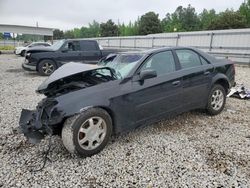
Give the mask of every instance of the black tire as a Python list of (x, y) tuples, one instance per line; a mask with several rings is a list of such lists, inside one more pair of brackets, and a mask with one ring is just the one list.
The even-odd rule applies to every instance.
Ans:
[[(108, 113), (104, 110), (100, 108), (90, 108), (78, 115), (73, 116), (67, 119), (64, 124), (62, 131), (62, 140), (65, 147), (70, 153), (76, 154), (82, 157), (88, 157), (98, 153), (106, 146), (109, 140), (112, 133), (112, 122), (111, 118)], [(89, 124), (87, 129), (82, 129), (84, 125), (85, 127), (85, 123), (89, 121), (91, 119), (97, 118), (100, 117), (105, 124), (105, 130), (103, 124), (98, 125), (99, 121), (97, 123), (98, 127), (103, 126), (100, 130), (104, 129), (106, 134), (102, 133), (93, 132), (91, 128), (91, 131), (90, 129), (91, 126)], [(98, 135), (96, 139), (100, 139), (102, 134), (103, 137), (99, 143), (95, 140), (94, 136), (90, 136), (91, 134), (92, 132), (92, 135)], [(84, 134), (79, 130), (88, 130), (88, 133)], [(95, 148), (89, 148), (88, 149), (89, 145), (93, 146)], [(86, 140), (86, 141), (80, 144), (81, 140)], [(91, 137), (90, 141), (87, 139)], [(96, 145), (93, 144), (95, 143)]]
[[(43, 60), (38, 64), (38, 71), (40, 75), (44, 76), (48, 76), (52, 74), (57, 68), (56, 63), (54, 61), (47, 59)], [(47, 70), (46, 68), (47, 66)]]
[(23, 58), (24, 57), (26, 52), (25, 50), (22, 50), (20, 54)]
[[(220, 113), (224, 108), (226, 101), (226, 94), (225, 89), (222, 85), (216, 84), (212, 87), (212, 88), (209, 95), (208, 99), (207, 108), (207, 113), (211, 115), (216, 115)], [(216, 95), (216, 91), (218, 94)], [(218, 96), (216, 97), (214, 96)], [(221, 98), (222, 96), (222, 100)], [(216, 101), (217, 100), (219, 101)]]

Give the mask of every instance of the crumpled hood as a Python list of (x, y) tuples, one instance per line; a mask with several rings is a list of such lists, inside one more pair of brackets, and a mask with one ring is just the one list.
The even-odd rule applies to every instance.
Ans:
[(60, 67), (53, 73), (38, 87), (37, 92), (39, 92), (43, 90), (47, 89), (47, 88), (50, 84), (59, 80), (63, 78), (71, 76), (76, 74), (81, 73), (92, 70), (96, 69), (101, 68), (101, 66), (88, 64), (76, 63), (70, 62)]

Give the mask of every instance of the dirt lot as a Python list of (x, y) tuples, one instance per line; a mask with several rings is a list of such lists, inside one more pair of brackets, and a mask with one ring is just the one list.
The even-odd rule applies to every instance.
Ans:
[[(103, 151), (99, 154), (89, 158), (80, 158), (70, 155), (63, 146), (59, 137), (53, 137), (52, 142), (53, 146), (49, 156), (50, 160), (42, 171), (34, 172), (29, 170), (39, 168), (42, 164), (42, 156), (48, 142), (48, 138), (36, 146), (27, 143), (22, 135), (14, 134), (12, 129), (17, 127), (20, 114), (22, 108), (35, 108), (37, 103), (44, 96), (36, 95), (35, 90), (46, 77), (41, 77), (34, 73), (25, 72), (20, 68), (23, 58), (12, 55), (0, 55), (0, 173), (0, 187), (101, 187), (250, 187), (250, 101), (228, 98), (225, 110), (220, 115), (211, 117), (202, 112), (191, 112), (180, 115), (172, 119), (144, 128), (139, 129), (125, 135), (114, 137)], [(250, 89), (250, 68), (244, 67), (237, 67), (237, 83), (243, 83)]]

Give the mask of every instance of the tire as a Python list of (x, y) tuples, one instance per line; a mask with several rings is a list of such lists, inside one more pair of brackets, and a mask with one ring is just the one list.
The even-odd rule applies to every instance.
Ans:
[(47, 59), (46, 60), (42, 60), (38, 65), (38, 71), (40, 75), (44, 76), (48, 76), (52, 74), (57, 68), (56, 63), (54, 61)]
[(224, 108), (226, 101), (226, 95), (225, 88), (221, 85), (217, 84), (213, 86), (210, 92), (207, 105), (207, 110), (208, 114), (212, 115), (216, 115), (220, 113)]
[(25, 56), (25, 52), (27, 51), (23, 50), (22, 50), (20, 54), (23, 58)]
[[(112, 133), (112, 122), (111, 118), (108, 113), (104, 110), (99, 108), (90, 108), (78, 115), (75, 115), (67, 119), (64, 124), (62, 131), (62, 140), (63, 144), (67, 150), (71, 153), (76, 154), (82, 157), (88, 157), (96, 154), (100, 152), (107, 144), (109, 140)], [(92, 123), (90, 122), (92, 118)]]

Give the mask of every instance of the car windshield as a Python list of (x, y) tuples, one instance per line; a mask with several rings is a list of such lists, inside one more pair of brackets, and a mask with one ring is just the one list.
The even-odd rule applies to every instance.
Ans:
[(114, 58), (112, 60), (112, 58), (106, 61), (106, 64), (104, 59), (102, 65), (109, 67), (113, 69), (118, 79), (120, 79), (125, 78), (134, 67), (137, 63), (143, 56), (143, 54), (119, 54), (115, 56), (111, 56)]
[(51, 47), (53, 50), (57, 50), (60, 49), (63, 44), (64, 44), (65, 40), (60, 40), (58, 41), (51, 46)]

